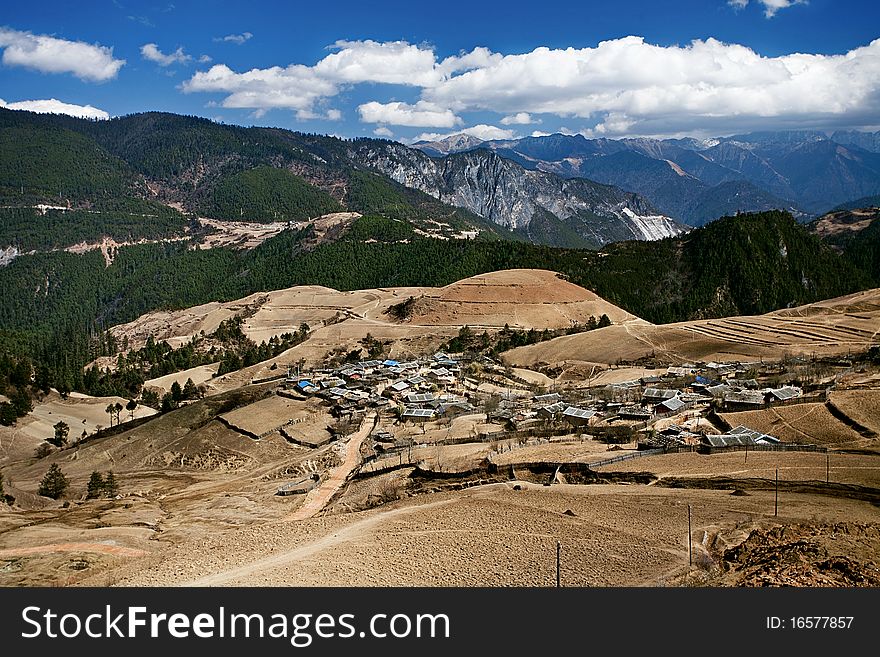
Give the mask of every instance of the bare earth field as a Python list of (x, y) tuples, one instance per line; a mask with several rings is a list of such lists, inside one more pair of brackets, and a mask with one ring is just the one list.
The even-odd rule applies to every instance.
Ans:
[[(29, 457), (40, 443), (54, 436), (54, 425), (63, 420), (69, 427), (69, 435), (67, 439), (71, 442), (80, 439), (83, 431), (90, 435), (100, 428), (110, 426), (110, 416), (104, 411), (108, 405), (119, 403), (124, 407), (129, 401), (119, 397), (91, 397), (74, 393), (64, 400), (54, 389), (41, 400), (35, 400), (33, 410), (13, 427), (0, 426), (0, 464), (13, 460)], [(134, 412), (134, 419), (152, 416), (157, 413), (154, 409), (144, 406), (138, 406)], [(120, 415), (120, 420), (124, 423), (132, 417), (128, 410), (123, 410)]]
[[(874, 503), (832, 494), (785, 492), (780, 495), (780, 516), (772, 518), (773, 490), (764, 486), (737, 497), (728, 490), (683, 489), (641, 484), (554, 485), (549, 487), (516, 480), (445, 492), (421, 494), (360, 511), (405, 479), (407, 470), (348, 483), (323, 514), (296, 520), (304, 496), (277, 497), (276, 488), (309, 472), (330, 473), (356, 445), (334, 444), (315, 451), (292, 446), (274, 433), (257, 442), (213, 420), (205, 423), (207, 408), (222, 409), (231, 392), (159, 417), (148, 433), (143, 426), (85, 444), (76, 451), (6, 468), (8, 489), (26, 508), (0, 508), (0, 585), (391, 585), (462, 585), (552, 586), (556, 541), (563, 543), (564, 585), (610, 586), (675, 584), (694, 574), (687, 567), (686, 506), (694, 509), (694, 541), (706, 564), (721, 564), (713, 546), (735, 546), (753, 531), (799, 523), (877, 523), (880, 518)], [(602, 472), (652, 472), (661, 477), (746, 478), (766, 483), (778, 467), (781, 480), (825, 481), (825, 454), (752, 452), (708, 456), (694, 453), (639, 458), (598, 469)], [(570, 460), (591, 462), (627, 451), (588, 441), (503, 448), (491, 455), (497, 463)], [(831, 482), (880, 488), (880, 456), (831, 454)], [(33, 484), (53, 459), (61, 464), (74, 486), (73, 502), (67, 507), (32, 495)], [(424, 448), (427, 460), (447, 471), (479, 462), (493, 445), (477, 444)], [(118, 500), (80, 500), (89, 472), (114, 468), (123, 489)], [(880, 545), (869, 535), (863, 551), (876, 557)], [(267, 388), (253, 387), (241, 393), (258, 402)]]
[(830, 396), (830, 404), (851, 420), (857, 423), (874, 434), (880, 437), (880, 389), (866, 389), (864, 390), (834, 390)]
[(613, 364), (653, 356), (672, 363), (703, 361), (736, 361), (779, 360), (792, 355), (840, 355), (863, 350), (880, 342), (880, 290), (874, 289), (834, 299), (757, 316), (694, 321), (654, 326), (642, 320), (630, 320), (618, 325), (578, 334), (560, 337), (553, 340), (511, 350), (504, 357), (508, 363), (522, 367), (584, 362)]
[(823, 445), (832, 448), (872, 446), (875, 441), (868, 440), (832, 415), (824, 403), (810, 403), (770, 408), (762, 410), (730, 413), (723, 413), (719, 415), (733, 427), (740, 425), (774, 436), (787, 443)]
[[(779, 481), (826, 481), (826, 454), (813, 452), (767, 452), (743, 451), (720, 454), (674, 453), (638, 458), (598, 467), (598, 472), (650, 472), (661, 478), (670, 477), (723, 477), (735, 479), (757, 478), (774, 481), (776, 469), (779, 474)], [(880, 488), (880, 455), (829, 453), (827, 457), (830, 482)]]
[(325, 406), (320, 406), (315, 400), (301, 401), (275, 395), (269, 397), (219, 416), (228, 426), (254, 436), (262, 436), (279, 429), (284, 425), (291, 424), (299, 430), (311, 433), (325, 432), (326, 426), (332, 422)]
[[(112, 332), (120, 341), (127, 337), (133, 349), (142, 346), (149, 336), (178, 347), (200, 333), (211, 334), (223, 320), (236, 316), (244, 317), (243, 332), (257, 343), (297, 329), (304, 322), (313, 330), (307, 341), (271, 360), (238, 373), (213, 379), (207, 383), (217, 391), (223, 391), (269, 375), (271, 364), (286, 365), (301, 359), (310, 367), (319, 363), (333, 350), (352, 350), (368, 334), (389, 344), (385, 354), (392, 358), (404, 358), (438, 348), (441, 343), (456, 335), (460, 327), (465, 325), (484, 330), (497, 330), (506, 325), (524, 328), (563, 328), (607, 314), (613, 322), (632, 321), (633, 316), (585, 289), (572, 284), (545, 270), (506, 270), (473, 277), (442, 288), (390, 288), (342, 292), (319, 286), (302, 286), (252, 295), (232, 302), (206, 304), (179, 311), (154, 311), (126, 324), (113, 327)], [(410, 298), (417, 300), (413, 314), (402, 323), (394, 319), (387, 309)], [(541, 385), (548, 385), (550, 380), (537, 373), (528, 375)]]
[(766, 508), (772, 505), (772, 492), (759, 492), (747, 497), (732, 497), (728, 491), (680, 490), (610, 485), (586, 486), (560, 485), (548, 489), (523, 482), (517, 492), (509, 483), (429, 496), (415, 504), (408, 500), (365, 512), (308, 520), (301, 523), (273, 523), (236, 530), (229, 536), (209, 538), (199, 543), (200, 558), (191, 557), (195, 546), (182, 545), (162, 559), (145, 558), (117, 582), (122, 585), (459, 586), (552, 586), (555, 582), (555, 541), (562, 542), (563, 586), (664, 585), (687, 571), (687, 504), (693, 506), (695, 543), (700, 546), (703, 535), (744, 533), (744, 529), (798, 520), (833, 521), (844, 513), (855, 522), (877, 522), (876, 510), (867, 503), (820, 496), (791, 495), (782, 518), (767, 518)]
[(163, 391), (160, 396), (171, 389), (172, 385), (176, 382), (183, 388), (187, 380), (192, 379), (193, 383), (197, 385), (207, 382), (214, 377), (219, 369), (220, 363), (213, 363), (206, 365), (200, 366), (153, 379), (147, 380), (144, 384), (144, 388), (156, 388)]
[(592, 316), (597, 319), (604, 313), (615, 323), (634, 318), (631, 314), (605, 301), (592, 292), (562, 279), (555, 272), (543, 270), (505, 270), (475, 276), (435, 290), (428, 290), (417, 301), (411, 319), (412, 323), (434, 325), (460, 325), (502, 327), (506, 324), (512, 327), (539, 328), (565, 328), (575, 323), (584, 324)]

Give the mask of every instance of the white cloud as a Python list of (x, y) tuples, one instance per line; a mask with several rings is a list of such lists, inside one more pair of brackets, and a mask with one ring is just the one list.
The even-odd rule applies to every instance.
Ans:
[(797, 53), (773, 57), (763, 56), (747, 47), (710, 38), (683, 45), (660, 46), (647, 43), (642, 37), (631, 36), (598, 43), (595, 47), (555, 49), (540, 47), (525, 53), (503, 55), (480, 48), (440, 60), (430, 47), (403, 42), (339, 41), (332, 46), (332, 52), (312, 66), (300, 64), (237, 72), (222, 64), (196, 74), (181, 86), (185, 92), (224, 93), (223, 107), (257, 109), (288, 108), (303, 116), (322, 116), (317, 109), (343, 90), (362, 83), (416, 86), (420, 96), (412, 102), (366, 102), (357, 107), (362, 122), (449, 130), (461, 124), (465, 112), (495, 112), (502, 126), (540, 123), (532, 117), (546, 113), (563, 119), (578, 132), (605, 135), (729, 134), (746, 130), (798, 127), (832, 128), (874, 125), (880, 112), (880, 40), (839, 55)]
[(286, 68), (253, 69), (244, 73), (236, 73), (226, 65), (218, 64), (205, 71), (196, 72), (191, 79), (183, 83), (181, 88), (185, 93), (200, 92), (220, 92), (228, 94), (220, 105), (227, 108), (265, 109), (284, 108), (311, 112), (317, 100), (338, 94), (338, 87), (335, 83), (322, 78), (316, 74), (313, 68), (300, 65), (291, 65)]
[(533, 119), (529, 113), (525, 112), (521, 112), (503, 117), (500, 122), (504, 125), (517, 125), (540, 124), (541, 120)]
[(212, 38), (214, 42), (226, 42), (233, 43), (240, 46), (253, 37), (253, 34), (249, 32), (244, 32), (240, 34), (232, 34), (221, 37)]
[(191, 62), (193, 58), (185, 53), (182, 47), (178, 47), (175, 51), (169, 54), (163, 54), (155, 43), (147, 43), (141, 47), (140, 51), (143, 58), (156, 63), (160, 66), (166, 67), (176, 63), (183, 64), (187, 64)]
[(561, 117), (575, 117), (599, 122), (598, 130), (611, 134), (667, 134), (680, 131), (721, 130), (808, 123), (854, 125), (880, 113), (880, 39), (842, 55), (794, 54), (767, 58), (746, 47), (710, 39), (683, 46), (662, 47), (646, 43), (643, 38), (632, 36), (600, 43), (594, 48), (555, 50), (540, 47), (528, 53), (508, 55), (488, 67), (465, 72), (423, 91), (422, 98), (457, 112), (485, 110), (508, 114), (523, 112), (554, 114)]
[(407, 85), (425, 87), (438, 83), (441, 75), (436, 69), (436, 58), (432, 50), (401, 41), (381, 43), (367, 40), (354, 42), (338, 41), (331, 47), (338, 51), (328, 55), (315, 65), (315, 71), (323, 77), (343, 82), (372, 82)]
[(551, 133), (535, 130), (537, 131), (533, 131), (530, 135), (532, 137), (545, 137), (550, 135)]
[(71, 73), (81, 79), (91, 81), (105, 81), (116, 77), (120, 68), (125, 64), (125, 60), (113, 58), (113, 48), (77, 41), (71, 41), (45, 35), (39, 35), (7, 28), (0, 28), (0, 46), (3, 50), (2, 63), (9, 66), (21, 66), (47, 73)]
[(209, 55), (204, 54), (199, 57), (198, 60), (199, 63), (209, 63), (213, 60), (212, 59)]
[(515, 131), (507, 129), (502, 129), (495, 126), (483, 124), (479, 124), (465, 129), (459, 132), (484, 140), (492, 140), (513, 139), (517, 137)]
[(463, 53), (457, 56), (452, 56), (445, 59), (437, 66), (438, 71), (444, 79), (448, 77), (454, 73), (486, 67), (499, 61), (503, 56), (497, 53), (493, 53), (484, 47), (478, 47), (469, 53)]
[[(765, 17), (769, 19), (773, 17), (780, 10), (799, 4), (807, 4), (807, 0), (757, 0), (755, 1), (764, 6)], [(749, 4), (749, 0), (728, 0), (728, 4), (736, 9), (743, 9)]]
[(517, 137), (516, 133), (512, 130), (506, 130), (493, 126), (484, 124), (481, 124), (448, 133), (423, 133), (409, 141), (412, 143), (420, 141), (436, 141), (444, 139), (451, 136), (462, 134), (472, 136), (484, 141), (491, 140), (496, 140), (513, 139)]
[[(502, 56), (479, 46), (470, 52), (448, 57), (439, 63), (432, 48), (401, 41), (388, 42), (339, 40), (330, 47), (332, 52), (312, 66), (293, 64), (285, 68), (254, 69), (246, 73), (237, 73), (224, 65), (214, 66), (208, 73), (198, 73), (182, 87), (185, 92), (225, 92), (230, 94), (224, 102), (224, 106), (268, 109), (283, 107), (300, 111), (311, 111), (313, 103), (319, 99), (337, 95), (340, 85), (371, 83), (414, 86), (424, 88), (438, 85), (454, 73), (476, 69), (500, 60)], [(429, 109), (401, 107), (398, 112), (402, 120), (418, 122), (399, 124), (423, 127), (451, 127), (459, 122), (447, 108), (439, 108), (440, 116), (429, 116)], [(229, 36), (214, 40), (233, 40)], [(371, 107), (366, 112), (377, 111)]]
[[(322, 120), (337, 121), (342, 118), (342, 114), (340, 110), (336, 109), (330, 109), (325, 112), (316, 112), (305, 109), (301, 109), (296, 112), (296, 118), (301, 121), (312, 120)], [(261, 116), (265, 114), (265, 110), (261, 110)]]
[(393, 138), (394, 134), (390, 129), (384, 126), (381, 126), (373, 130), (373, 134), (380, 137), (389, 138)]
[(8, 103), (0, 98), (0, 107), (6, 108), (12, 110), (24, 110), (39, 113), (63, 114), (81, 118), (85, 118), (105, 120), (111, 117), (106, 111), (94, 107), (90, 105), (83, 106), (74, 104), (68, 104), (53, 98), (54, 99), (34, 100), (27, 100)]
[(461, 123), (461, 119), (451, 111), (424, 101), (420, 101), (413, 105), (401, 102), (380, 103), (373, 101), (358, 106), (358, 110), (362, 122), (388, 124), (411, 127), (423, 127), (450, 128)]

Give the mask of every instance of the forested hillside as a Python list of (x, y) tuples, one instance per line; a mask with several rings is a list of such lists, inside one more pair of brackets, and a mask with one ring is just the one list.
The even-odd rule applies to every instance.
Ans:
[(65, 206), (68, 200), (76, 203), (87, 199), (114, 198), (135, 193), (136, 173), (123, 161), (108, 152), (86, 136), (63, 127), (22, 125), (18, 122), (4, 121), (12, 112), (3, 109), (0, 114), (0, 194), (6, 200), (43, 201)]
[[(98, 356), (117, 353), (106, 329), (155, 309), (184, 307), (302, 284), (318, 284), (344, 290), (391, 286), (441, 286), (476, 274), (507, 268), (552, 268), (625, 309), (652, 322), (755, 313), (831, 297), (880, 284), (876, 253), (876, 226), (827, 245), (785, 213), (775, 211), (727, 218), (673, 239), (609, 244), (600, 252), (579, 248), (556, 248), (524, 240), (580, 247), (595, 244), (550, 213), (536, 213), (526, 230), (517, 233), (359, 165), (353, 154), (370, 151), (384, 158), (396, 151), (380, 140), (349, 140), (270, 129), (227, 126), (192, 117), (150, 113), (99, 122), (0, 109), (0, 202), (0, 354), (6, 354), (0, 378), (16, 392), (25, 358), (39, 371), (41, 385), (86, 390), (97, 384), (83, 378), (82, 366)], [(312, 225), (295, 225), (250, 250), (205, 247), (194, 212), (230, 219), (297, 221), (344, 208), (365, 214), (340, 235), (319, 241)], [(107, 238), (132, 245), (115, 249), (112, 260), (97, 251), (75, 254), (62, 249)], [(591, 218), (592, 230), (612, 230), (586, 210), (577, 216)], [(514, 183), (521, 174), (493, 156)], [(477, 239), (448, 239), (465, 230), (480, 232)], [(459, 157), (470, 169), (475, 176), (483, 164)], [(130, 380), (117, 393), (131, 394)], [(100, 383), (105, 394), (117, 383)], [(581, 185), (568, 181), (560, 189)]]
[(190, 249), (186, 242), (123, 247), (108, 268), (98, 252), (79, 255), (56, 253), (20, 258), (0, 270), (0, 286), (6, 292), (0, 303), (0, 340), (7, 353), (26, 355), (47, 368), (52, 383), (82, 389), (82, 365), (101, 354), (114, 353), (114, 345), (108, 344), (105, 329), (153, 309), (186, 307), (214, 300), (232, 300), (257, 291), (316, 283), (341, 290), (394, 286), (440, 286), (480, 273), (509, 268), (542, 268), (554, 270), (631, 312), (655, 323), (703, 317), (757, 313), (836, 296), (879, 284), (876, 279), (834, 251), (785, 213), (773, 212), (727, 218), (683, 236), (652, 243), (632, 242), (611, 245), (601, 252), (555, 248), (511, 241), (442, 240), (419, 236), (408, 222), (375, 216), (358, 219), (341, 239), (307, 250), (311, 229), (286, 231), (251, 251)]
[(343, 206), (325, 192), (309, 184), (300, 177), (286, 170), (265, 166), (260, 166), (225, 178), (215, 186), (210, 202), (200, 204), (201, 213), (211, 217), (233, 218), (238, 217), (247, 221), (300, 221), (343, 210)]
[[(350, 158), (351, 142), (333, 137), (264, 128), (248, 128), (218, 124), (206, 119), (162, 113), (137, 114), (105, 121), (90, 121), (59, 115), (40, 115), (0, 108), (0, 133), (5, 147), (0, 152), (0, 205), (22, 211), (4, 214), (0, 226), (0, 247), (17, 244), (21, 250), (51, 248), (109, 237), (121, 241), (179, 236), (185, 219), (172, 209), (156, 213), (160, 204), (183, 208), (187, 212), (222, 220), (249, 221), (298, 221), (345, 209), (404, 219), (426, 228), (443, 222), (452, 230), (481, 230), (488, 238), (513, 237), (509, 231), (464, 209), (455, 207), (357, 166)], [(68, 213), (26, 226), (38, 203), (78, 210), (107, 210), (106, 201), (112, 199), (117, 213), (89, 217)], [(144, 228), (137, 227), (125, 215), (145, 214)], [(137, 209), (149, 200), (150, 208)]]
[(124, 198), (103, 200), (91, 205), (91, 209), (41, 209), (30, 207), (14, 207), (0, 208), (0, 249), (11, 245), (24, 253), (34, 250), (42, 251), (62, 248), (84, 242), (93, 242), (102, 237), (108, 237), (120, 243), (179, 237), (183, 235), (187, 219), (179, 211), (154, 201)]

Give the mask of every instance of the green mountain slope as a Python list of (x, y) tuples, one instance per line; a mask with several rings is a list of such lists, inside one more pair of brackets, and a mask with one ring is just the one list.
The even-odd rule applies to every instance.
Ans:
[(614, 244), (601, 251), (562, 249), (511, 241), (445, 240), (419, 236), (410, 223), (378, 216), (360, 218), (339, 240), (311, 248), (311, 229), (285, 231), (251, 251), (190, 249), (186, 243), (141, 245), (121, 248), (109, 268), (97, 252), (80, 255), (54, 253), (18, 258), (0, 270), (0, 288), (7, 292), (0, 301), (0, 350), (27, 355), (49, 368), (52, 380), (81, 386), (82, 365), (109, 349), (102, 330), (156, 308), (182, 308), (214, 300), (232, 300), (254, 292), (302, 284), (320, 284), (342, 290), (392, 286), (440, 286), (475, 274), (507, 268), (545, 268), (555, 270), (635, 314), (656, 323), (737, 314), (753, 314), (849, 293), (872, 285), (871, 276), (817, 238), (786, 213), (772, 212), (724, 218), (685, 236), (652, 243), (636, 242)]
[(0, 249), (12, 246), (24, 253), (34, 250), (43, 251), (67, 247), (84, 242), (95, 242), (106, 236), (120, 243), (147, 240), (178, 238), (184, 236), (187, 219), (175, 209), (156, 202), (133, 198), (121, 198), (116, 200), (107, 200), (91, 205), (89, 209), (63, 210), (52, 209), (42, 210), (31, 207), (14, 207), (0, 208)]
[(867, 273), (871, 278), (874, 285), (880, 285), (880, 210), (876, 206), (838, 210), (824, 215), (808, 225), (808, 229), (819, 237), (855, 267)]
[(86, 136), (65, 128), (41, 124), (20, 125), (18, 121), (8, 121), (9, 115), (15, 112), (3, 111), (0, 116), (0, 196), (6, 204), (17, 201), (46, 202), (62, 205), (69, 199), (75, 202), (87, 199), (110, 198), (132, 194), (136, 180), (135, 174), (125, 162), (114, 156)]
[(210, 202), (201, 205), (199, 209), (208, 216), (229, 218), (238, 216), (244, 221), (300, 221), (343, 210), (343, 206), (325, 192), (311, 185), (300, 177), (284, 169), (279, 169), (263, 165), (225, 178), (215, 186)]

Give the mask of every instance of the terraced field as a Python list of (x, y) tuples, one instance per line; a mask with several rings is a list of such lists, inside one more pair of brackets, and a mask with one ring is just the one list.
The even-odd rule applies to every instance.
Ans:
[(880, 389), (864, 389), (860, 390), (838, 390), (832, 392), (829, 400), (832, 410), (837, 410), (845, 417), (841, 419), (845, 422), (849, 419), (853, 428), (867, 437), (880, 438)]
[(503, 356), (509, 364), (525, 367), (569, 365), (574, 367), (579, 363), (602, 363), (612, 365), (650, 357), (666, 362), (779, 360), (792, 355), (832, 356), (864, 351), (880, 342), (880, 288), (800, 307), (776, 311), (765, 315), (693, 321), (655, 326), (641, 320), (628, 320), (618, 325), (511, 350)]
[(832, 448), (871, 446), (862, 435), (833, 415), (824, 403), (807, 403), (759, 410), (719, 414), (733, 427), (742, 425), (776, 437), (786, 443), (823, 445)]

